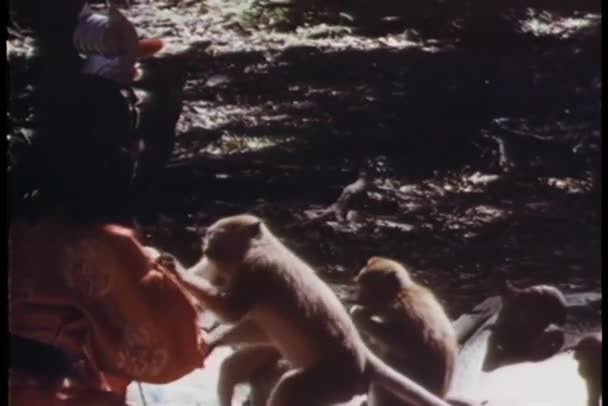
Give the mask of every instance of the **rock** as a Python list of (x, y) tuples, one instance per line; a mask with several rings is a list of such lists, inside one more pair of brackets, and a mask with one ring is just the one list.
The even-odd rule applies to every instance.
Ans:
[[(572, 352), (563, 352), (541, 362), (522, 362), (500, 367), (490, 372), (483, 372), (482, 368), (488, 349), (489, 338), (492, 332), (488, 327), (495, 321), (502, 302), (499, 297), (491, 297), (474, 308), (470, 313), (463, 315), (454, 322), (462, 346), (449, 398), (454, 405), (514, 406), (585, 406), (587, 397), (585, 382), (578, 372), (578, 366)], [(164, 385), (141, 384), (147, 406), (176, 405), (218, 406), (216, 388), (220, 363), (232, 352), (227, 348), (221, 348), (213, 352), (205, 362), (205, 366), (172, 383)], [(589, 292), (570, 295), (565, 295), (569, 314), (565, 327), (572, 340), (582, 337), (593, 326), (601, 326), (601, 318), (597, 310), (598, 303), (601, 310), (601, 294)], [(133, 406), (144, 406), (137, 384), (133, 382), (128, 389), (127, 399)], [(242, 386), (237, 388), (233, 406), (241, 406), (247, 397), (248, 389)], [(367, 396), (357, 396), (344, 406), (360, 406)]]
[[(233, 351), (228, 348), (221, 348), (213, 351), (207, 359), (203, 368), (197, 369), (180, 379), (169, 384), (161, 385), (141, 384), (145, 403), (143, 401), (137, 383), (132, 383), (127, 389), (127, 402), (133, 406), (219, 406), (216, 391), (220, 363)], [(236, 390), (232, 405), (241, 406), (246, 399), (249, 392), (248, 388), (239, 385)], [(360, 406), (365, 396), (356, 396), (349, 402), (339, 406)]]
[[(561, 352), (545, 360), (534, 362), (520, 362), (501, 366), (491, 371), (483, 372), (483, 365), (490, 349), (490, 340), (493, 333), (490, 327), (496, 322), (498, 312), (501, 307), (501, 300), (498, 296), (488, 299), (477, 306), (469, 313), (462, 316), (454, 322), (462, 346), (460, 352), (450, 397), (472, 397), (486, 401), (485, 406), (512, 405), (522, 406), (526, 405), (579, 406), (586, 405), (587, 394), (585, 382), (578, 372), (578, 365), (571, 352)], [(577, 341), (588, 333), (601, 328), (601, 294), (593, 292), (565, 295), (567, 313), (567, 317), (563, 328), (567, 343)]]
[[(177, 405), (182, 405), (215, 406), (219, 405), (216, 393), (216, 389), (220, 363), (233, 351), (227, 348), (221, 348), (213, 352), (206, 360), (204, 368), (197, 369), (180, 379), (169, 384), (159, 385), (141, 384), (145, 401), (145, 405), (136, 383), (132, 383), (129, 387), (127, 393), (127, 401), (134, 406)], [(234, 405), (240, 405), (245, 399), (247, 391), (242, 388), (237, 388)]]
[(488, 373), (482, 373), (479, 379), (476, 396), (489, 400), (488, 405), (513, 405), (522, 406), (526, 405), (577, 406), (585, 406), (587, 397), (585, 383), (577, 371), (577, 364), (571, 353), (562, 353), (540, 362), (524, 362), (502, 367)]

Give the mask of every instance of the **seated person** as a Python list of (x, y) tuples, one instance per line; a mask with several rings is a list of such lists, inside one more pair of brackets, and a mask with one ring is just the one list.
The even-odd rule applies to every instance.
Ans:
[[(125, 398), (127, 385), (133, 380), (155, 383), (171, 382), (201, 366), (205, 353), (201, 334), (196, 324), (197, 314), (193, 300), (176, 282), (171, 273), (158, 264), (155, 257), (140, 245), (129, 230), (118, 226), (75, 223), (57, 219), (32, 221), (19, 219), (12, 222), (9, 231), (9, 295), (9, 329), (11, 337), (11, 360), (10, 393), (13, 406), (23, 404), (34, 389), (41, 397), (34, 404), (43, 404), (60, 393), (67, 398), (92, 394), (94, 400), (103, 391), (113, 392), (117, 402)], [(92, 404), (81, 399), (78, 404)]]
[(143, 247), (129, 228), (113, 224), (130, 224), (129, 195), (132, 176), (136, 164), (128, 104), (115, 86), (101, 77), (76, 76), (69, 86), (51, 85), (40, 90), (37, 129), (28, 146), (13, 162), (10, 173), (9, 261), (10, 405), (105, 405), (124, 404), (127, 385), (133, 380), (155, 383), (171, 382), (202, 366), (206, 348), (196, 323), (197, 315), (194, 301), (157, 260), (157, 255)]

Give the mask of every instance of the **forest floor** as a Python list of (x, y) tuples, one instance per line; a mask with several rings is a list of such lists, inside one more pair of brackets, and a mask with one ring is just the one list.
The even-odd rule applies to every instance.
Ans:
[[(347, 303), (351, 298), (352, 278), (370, 256), (383, 255), (409, 263), (417, 280), (433, 289), (454, 318), (500, 289), (506, 277), (518, 284), (552, 283), (568, 292), (601, 290), (600, 192), (592, 190), (592, 167), (599, 162), (598, 149), (576, 154), (576, 145), (592, 145), (600, 136), (600, 39), (584, 30), (597, 25), (601, 17), (592, 13), (552, 22), (530, 18), (527, 37), (509, 42), (477, 41), (474, 46), (406, 31), (362, 32), (352, 27), (348, 13), (332, 22), (306, 22), (289, 30), (272, 29), (274, 14), (252, 15), (245, 2), (233, 0), (183, 1), (176, 6), (157, 0), (137, 0), (125, 12), (143, 38), (161, 38), (167, 44), (164, 55), (178, 55), (186, 75), (184, 103), (171, 160), (158, 184), (158, 192), (147, 216), (139, 219), (148, 239), (191, 265), (200, 254), (200, 235), (204, 226), (224, 215), (247, 211), (263, 217), (287, 245), (317, 268)], [(373, 169), (373, 186), (350, 206), (345, 220), (308, 221), (336, 201), (345, 186), (355, 181), (363, 165)], [(509, 176), (500, 167), (496, 136), (508, 141), (508, 155), (515, 169)]]
[[(410, 265), (415, 279), (433, 289), (453, 320), (488, 297), (499, 293), (506, 278), (521, 286), (537, 283), (552, 283), (568, 293), (601, 291), (600, 125), (601, 121), (600, 14), (580, 11), (563, 17), (528, 10), (518, 35), (502, 37), (481, 31), (467, 38), (439, 30), (404, 30), (408, 23), (390, 13), (372, 15), (379, 24), (357, 25), (361, 14), (342, 12), (300, 18), (293, 26), (284, 26), (285, 12), (277, 0), (261, 10), (254, 1), (230, 0), (187, 1), (136, 0), (124, 12), (144, 38), (161, 38), (167, 46), (155, 59), (185, 75), (183, 110), (177, 126), (176, 144), (168, 165), (146, 198), (138, 219), (147, 242), (173, 253), (188, 266), (200, 257), (203, 228), (220, 217), (247, 211), (263, 217), (274, 232), (292, 249), (314, 266), (348, 305), (352, 301), (353, 277), (370, 256), (388, 256)], [(205, 367), (165, 387), (144, 385), (147, 404), (214, 404), (218, 362), (227, 354), (213, 354)], [(333, 216), (313, 219), (338, 200), (344, 188), (358, 179), (363, 168), (370, 174), (370, 186), (345, 208), (343, 220)], [(27, 52), (27, 39), (12, 36), (8, 43), (14, 56)], [(137, 405), (141, 398), (136, 384), (129, 388), (129, 398)], [(12, 89), (26, 89), (26, 83), (11, 83)]]

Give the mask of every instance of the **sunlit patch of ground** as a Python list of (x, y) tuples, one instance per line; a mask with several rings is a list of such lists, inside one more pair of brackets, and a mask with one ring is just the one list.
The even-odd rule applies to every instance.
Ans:
[(548, 406), (586, 406), (587, 394), (585, 383), (578, 372), (578, 364), (570, 351), (556, 356), (542, 362), (527, 362), (503, 367), (482, 376), (479, 387), (479, 394), (481, 398), (502, 399), (497, 405)]
[[(224, 358), (232, 352), (229, 348), (223, 348), (215, 351), (206, 359), (204, 368), (195, 370), (182, 378), (169, 384), (163, 385), (158, 385), (142, 384), (143, 394), (145, 401), (145, 405), (169, 405), (216, 406), (219, 404), (216, 396), (219, 367)], [(133, 383), (128, 387), (127, 400), (134, 406), (143, 406), (144, 402), (138, 387), (137, 383)], [(233, 403), (234, 406), (240, 406), (246, 396), (246, 391), (239, 387), (235, 396)]]
[[(369, 49), (387, 47), (399, 49), (417, 47), (433, 52), (438, 48), (438, 44), (428, 43), (424, 44), (405, 34), (399, 36), (383, 37), (376, 39), (352, 35), (349, 27), (336, 25), (321, 24), (300, 26), (292, 32), (280, 32), (272, 29), (273, 20), (259, 21), (259, 17), (250, 12), (251, 1), (217, 0), (208, 0), (203, 6), (201, 2), (178, 2), (177, 6), (150, 1), (137, 3), (124, 13), (136, 24), (139, 34), (146, 37), (161, 37), (168, 45), (168, 50), (177, 51), (191, 43), (200, 42), (213, 36), (214, 40), (208, 52), (218, 54), (238, 49), (243, 52), (261, 50), (278, 50), (296, 46), (312, 46), (320, 48), (345, 49)], [(137, 24), (145, 19), (147, 24)]]
[[(233, 351), (227, 348), (221, 348), (214, 351), (206, 360), (204, 368), (195, 370), (182, 378), (169, 384), (163, 385), (156, 385), (142, 384), (144, 401), (137, 384), (133, 383), (128, 387), (127, 398), (130, 405), (137, 406), (220, 406), (216, 395), (219, 369), (221, 362)], [(245, 385), (241, 385), (236, 388), (236, 392), (231, 406), (242, 406), (249, 390)], [(356, 396), (352, 401), (339, 406), (360, 406), (365, 396)]]
[[(481, 331), (480, 338), (474, 342), (472, 346), (465, 346), (460, 355), (457, 371), (449, 396), (488, 401), (488, 406), (585, 406), (587, 394), (585, 384), (578, 372), (578, 366), (571, 351), (561, 353), (549, 359), (539, 362), (524, 362), (502, 367), (490, 372), (481, 372), (482, 357), (486, 350), (489, 331)], [(164, 385), (141, 384), (143, 395), (137, 383), (133, 383), (129, 386), (127, 395), (129, 403), (134, 406), (179, 405), (218, 406), (216, 395), (219, 369), (222, 362), (232, 351), (227, 348), (220, 348), (213, 351), (206, 360), (202, 369), (197, 369), (177, 381)], [(247, 395), (249, 389), (245, 384), (237, 387), (232, 406), (241, 406)], [(351, 290), (347, 285), (331, 285), (341, 298), (351, 296), (342, 289)], [(357, 396), (343, 406), (359, 406), (366, 396)]]
[(522, 31), (530, 33), (537, 36), (552, 35), (568, 38), (580, 31), (591, 27), (595, 25), (601, 24), (601, 15), (597, 14), (588, 14), (578, 17), (563, 17), (555, 16), (550, 13), (531, 9), (527, 9), (527, 19), (521, 23)]
[(589, 190), (591, 185), (590, 185), (588, 180), (582, 179), (578, 179), (569, 177), (563, 178), (556, 178), (552, 177), (546, 179), (547, 184), (552, 187), (566, 192), (572, 194), (580, 194), (585, 192)]
[(223, 135), (218, 142), (215, 142), (206, 148), (204, 152), (214, 155), (228, 155), (247, 152), (257, 151), (269, 148), (278, 145), (294, 141), (294, 137), (289, 137), (282, 139), (277, 139), (277, 137), (251, 137), (245, 138), (232, 135)]

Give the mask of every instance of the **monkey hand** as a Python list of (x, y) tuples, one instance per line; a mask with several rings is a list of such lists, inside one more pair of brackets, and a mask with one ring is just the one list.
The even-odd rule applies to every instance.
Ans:
[(203, 362), (203, 368), (207, 362), (208, 359), (213, 351), (216, 347), (216, 346), (212, 344), (207, 342), (203, 342), (200, 346), (203, 357), (202, 356)]
[(143, 249), (144, 253), (155, 262), (158, 260), (158, 259), (162, 254), (159, 250), (151, 246), (144, 246)]
[(212, 334), (205, 333), (203, 329), (203, 336), (204, 338), (200, 344), (201, 350), (203, 354), (203, 359), (206, 361), (215, 349), (221, 346), (217, 339), (214, 338)]
[(350, 308), (349, 312), (350, 316), (355, 320), (369, 319), (371, 316), (371, 314), (367, 308), (363, 306), (359, 305), (354, 305)]
[(356, 304), (351, 307), (349, 311), (350, 315), (352, 316), (357, 313), (364, 311), (365, 311), (365, 308), (363, 306)]
[(208, 333), (206, 338), (208, 345), (212, 346), (213, 348), (221, 346), (226, 345), (225, 340), (226, 334), (231, 332), (233, 330), (233, 326), (222, 324), (220, 324), (209, 333)]
[(177, 265), (176, 260), (170, 253), (163, 252), (156, 258), (155, 262), (176, 276), (179, 277), (178, 273), (178, 269)]

